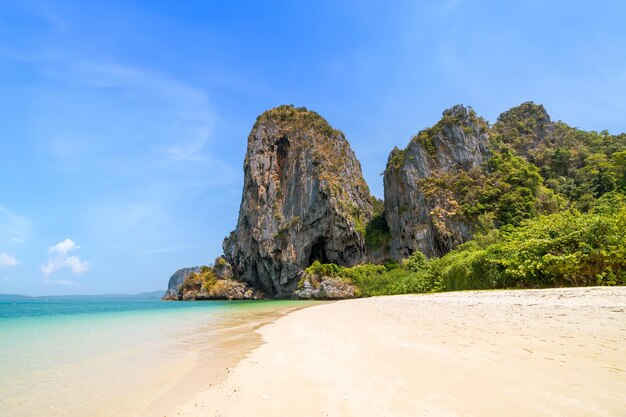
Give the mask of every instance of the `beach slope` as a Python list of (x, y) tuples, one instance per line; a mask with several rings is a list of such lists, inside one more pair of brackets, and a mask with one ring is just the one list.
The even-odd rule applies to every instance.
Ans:
[(232, 370), (223, 382), (212, 386), (178, 409), (173, 415), (193, 416), (444, 416), (623, 416), (626, 408), (626, 287), (445, 293), (424, 295), (368, 298), (330, 303), (296, 311), (259, 330), (265, 342)]

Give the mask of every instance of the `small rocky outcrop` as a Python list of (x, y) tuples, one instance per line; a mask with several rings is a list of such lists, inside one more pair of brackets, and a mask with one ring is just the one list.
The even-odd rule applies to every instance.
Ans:
[(453, 194), (438, 182), (447, 176), (454, 176), (457, 172), (478, 169), (489, 157), (488, 138), (488, 124), (476, 115), (473, 109), (458, 105), (443, 112), (443, 118), (431, 128), (422, 131), (413, 137), (405, 150), (394, 149), (390, 154), (384, 175), (385, 217), (391, 233), (390, 254), (396, 259), (403, 259), (411, 255), (414, 251), (419, 250), (428, 256), (441, 256), (459, 244), (470, 239), (473, 233), (472, 226), (461, 214), (460, 207)]
[[(343, 299), (354, 298), (358, 296), (358, 290), (353, 284), (342, 278), (332, 273), (334, 265), (321, 265), (316, 263), (318, 271), (313, 272), (309, 270), (305, 271), (296, 288), (292, 295), (292, 299)], [(326, 274), (318, 270), (328, 270)]]
[(224, 257), (233, 267), (234, 276), (263, 291), (270, 296), (281, 298), (290, 297), (304, 270), (315, 261), (351, 266), (364, 261), (366, 253), (365, 242), (365, 229), (372, 216), (372, 202), (369, 190), (362, 176), (361, 167), (342, 132), (334, 129), (318, 113), (291, 106), (280, 106), (259, 116), (248, 138), (248, 147), (244, 164), (244, 183), (242, 200), (236, 229), (224, 242)]
[(164, 300), (179, 300), (179, 292), (182, 285), (185, 280), (190, 273), (197, 273), (201, 271), (202, 266), (195, 266), (197, 267), (182, 268), (176, 271), (170, 278), (168, 283), (168, 287), (165, 294), (162, 298)]
[(179, 299), (186, 301), (199, 300), (255, 300), (264, 299), (265, 295), (260, 291), (253, 288), (243, 282), (230, 279), (226, 280), (217, 280), (213, 283), (209, 285), (201, 285), (199, 289), (195, 288), (182, 290)]
[(351, 284), (345, 282), (338, 278), (325, 277), (318, 283), (314, 284), (308, 279), (303, 282), (302, 287), (298, 287), (293, 293), (292, 298), (296, 299), (311, 300), (332, 300), (353, 298), (357, 297), (356, 292), (356, 288)]
[[(215, 261), (214, 266), (206, 266), (191, 268), (186, 268), (186, 273), (184, 279), (177, 286), (168, 289), (163, 299), (170, 300), (182, 300), (186, 301), (195, 300), (254, 300), (266, 298), (262, 291), (260, 291), (251, 287), (246, 283), (233, 279), (231, 266), (222, 257), (218, 257)], [(179, 280), (182, 273), (176, 278)]]

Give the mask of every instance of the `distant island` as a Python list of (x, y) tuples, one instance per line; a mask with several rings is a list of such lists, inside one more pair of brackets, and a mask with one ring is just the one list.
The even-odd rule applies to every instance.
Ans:
[(550, 119), (544, 107), (528, 101), (501, 114), (492, 126), (469, 107), (458, 105), (444, 111), (441, 121), (413, 136), (405, 149), (392, 149), (384, 173), (384, 201), (371, 196), (357, 159), (344, 135), (316, 113), (301, 107), (279, 106), (260, 115), (250, 133), (244, 164), (243, 194), (236, 228), (223, 242), (224, 253), (210, 266), (179, 269), (171, 278), (164, 298), (185, 300), (282, 298), (335, 299), (380, 295), (472, 289), (531, 288), (626, 284), (626, 141), (626, 135), (584, 131)]
[(90, 301), (119, 300), (157, 300), (161, 298), (163, 294), (163, 290), (157, 290), (157, 291), (137, 293), (138, 294), (108, 294), (86, 295), (56, 295), (30, 296), (15, 294), (0, 294), (0, 301)]

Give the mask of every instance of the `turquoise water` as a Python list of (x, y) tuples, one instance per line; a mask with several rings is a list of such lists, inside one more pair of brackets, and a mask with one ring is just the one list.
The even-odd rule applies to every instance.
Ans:
[(46, 301), (42, 300), (32, 301), (0, 301), (0, 319), (6, 319), (28, 317), (34, 317), (83, 314), (110, 313), (116, 313), (159, 310), (205, 309), (216, 309), (232, 307), (236, 303), (224, 301), (214, 301), (203, 303), (164, 302), (159, 300), (133, 300), (112, 298), (107, 300), (81, 301)]
[(137, 415), (159, 396), (167, 392), (172, 382), (181, 378), (200, 363), (208, 363), (204, 358), (212, 352), (226, 333), (222, 327), (242, 325), (268, 312), (296, 306), (297, 302), (268, 301), (246, 302), (213, 301), (207, 302), (180, 302), (113, 300), (99, 301), (0, 301), (0, 416), (124, 416)]

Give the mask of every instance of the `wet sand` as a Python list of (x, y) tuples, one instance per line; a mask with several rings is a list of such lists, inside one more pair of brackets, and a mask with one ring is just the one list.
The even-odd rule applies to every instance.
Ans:
[(254, 350), (218, 383), (207, 384), (202, 392), (185, 402), (167, 416), (482, 416), (625, 416), (626, 406), (626, 287), (508, 291), (463, 292), (426, 295), (382, 297), (344, 301), (319, 305), (293, 312), (258, 330), (265, 343)]
[(226, 378), (233, 367), (263, 343), (262, 336), (257, 330), (273, 322), (284, 315), (321, 302), (250, 302), (252, 308), (238, 309), (222, 314), (219, 319), (203, 327), (190, 329), (187, 334), (179, 334), (183, 346), (177, 347), (188, 352), (189, 362), (184, 369), (179, 369), (168, 375), (163, 375), (163, 379), (170, 379), (166, 383), (155, 381), (155, 386), (150, 399), (138, 416), (143, 417), (160, 417), (172, 414), (179, 404), (190, 400), (206, 387), (211, 387), (221, 382)]

